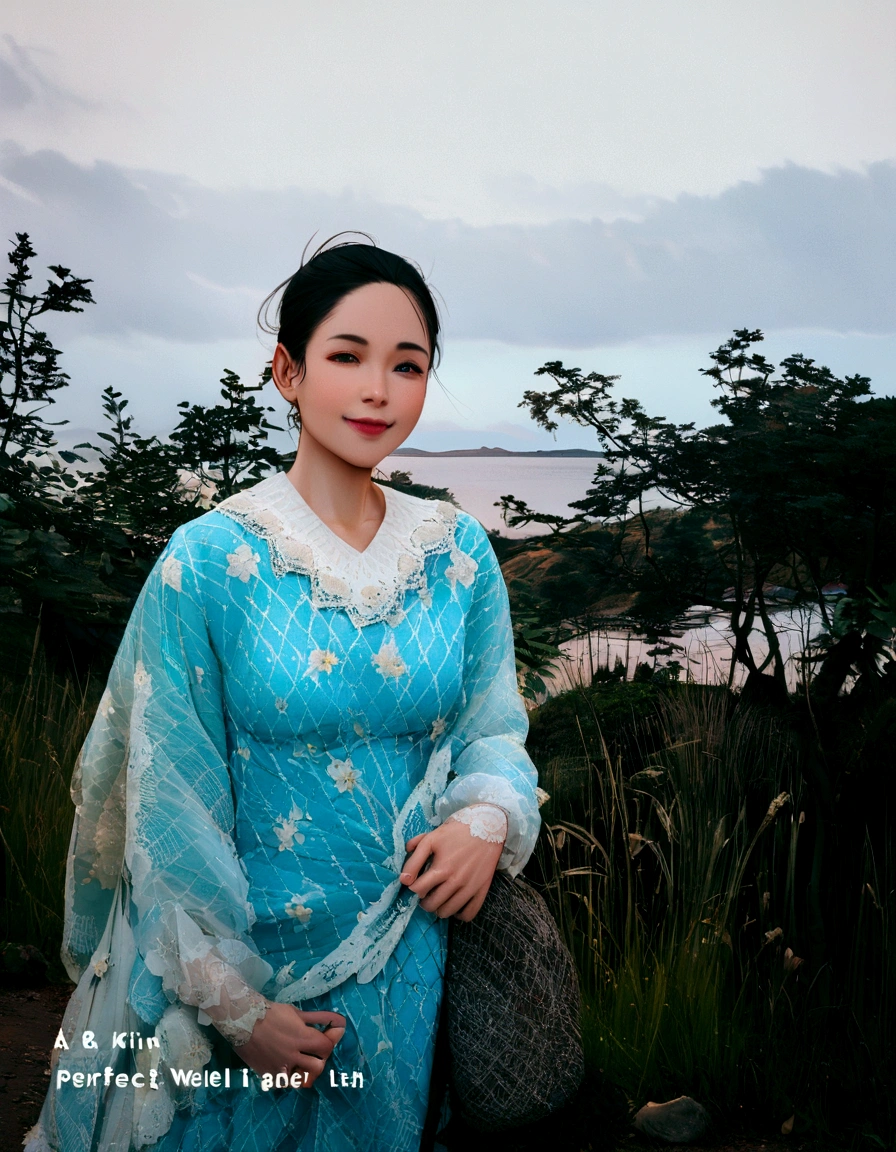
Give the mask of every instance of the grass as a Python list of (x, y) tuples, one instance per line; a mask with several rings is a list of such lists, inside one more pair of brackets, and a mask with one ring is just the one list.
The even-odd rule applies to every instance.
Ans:
[[(766, 713), (735, 706), (725, 691), (679, 685), (658, 697), (641, 754), (634, 763), (587, 733), (600, 726), (597, 714), (579, 716), (582, 755), (563, 754), (540, 764), (542, 784), (552, 794), (539, 851), (541, 868), (559, 922), (579, 967), (584, 1006), (583, 1033), (588, 1063), (622, 1087), (634, 1105), (688, 1093), (707, 1105), (723, 1124), (750, 1122), (769, 1133), (794, 1116), (795, 1131), (848, 1131), (850, 1147), (890, 1147), (886, 1133), (892, 1133), (894, 884), (892, 840), (883, 860), (875, 857), (869, 837), (864, 848), (865, 889), (843, 921), (855, 928), (843, 951), (846, 970), (832, 997), (829, 967), (809, 964), (805, 928), (806, 859), (812, 851), (811, 806), (798, 771), (798, 750), (783, 721)], [(586, 692), (576, 697), (584, 714), (591, 704)]]
[(80, 686), (48, 669), (37, 647), (24, 676), (0, 677), (0, 857), (3, 863), (4, 902), (0, 920), (0, 940), (37, 946), (48, 961), (51, 978), (62, 979), (65, 973), (58, 956), (61, 939), (65, 866), (74, 813), (69, 789), (75, 762), (95, 712), (98, 694), (91, 682)]

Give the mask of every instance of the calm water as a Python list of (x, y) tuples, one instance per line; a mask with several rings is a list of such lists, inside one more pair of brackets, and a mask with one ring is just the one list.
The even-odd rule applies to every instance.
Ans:
[(594, 458), (472, 457), (412, 457), (392, 456), (383, 461), (381, 468), (387, 474), (396, 469), (410, 472), (415, 482), (450, 489), (461, 507), (479, 520), (487, 529), (500, 529), (504, 535), (516, 537), (536, 534), (538, 525), (509, 530), (501, 518), (500, 509), (494, 506), (501, 496), (513, 495), (525, 501), (535, 510), (555, 514), (570, 515), (569, 501), (581, 499), (589, 487), (599, 460)]
[[(662, 641), (660, 646), (676, 645), (678, 650), (657, 660), (647, 652), (655, 645), (622, 629), (599, 630), (562, 646), (569, 656), (558, 668), (550, 686), (551, 694), (579, 684), (588, 684), (597, 666), (613, 668), (618, 657), (625, 666), (630, 680), (638, 663), (665, 665), (674, 660), (682, 666), (681, 680), (690, 679), (699, 683), (727, 683), (731, 671), (733, 640), (726, 616), (708, 609), (694, 608), (679, 635)], [(777, 607), (771, 613), (785, 665), (785, 673), (790, 691), (796, 690), (801, 682), (801, 655), (808, 643), (824, 629), (819, 609), (811, 605)], [(761, 627), (756, 626), (751, 635), (751, 648), (759, 665), (768, 654), (768, 644)], [(733, 685), (740, 688), (746, 678), (746, 670), (741, 664), (734, 668)]]

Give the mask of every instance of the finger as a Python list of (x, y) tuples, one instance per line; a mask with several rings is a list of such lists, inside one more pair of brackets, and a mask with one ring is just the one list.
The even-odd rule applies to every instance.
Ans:
[(475, 897), (477, 892), (476, 888), (462, 887), (453, 895), (447, 898), (438, 909), (437, 913), (440, 918), (446, 918), (455, 915), (465, 908)]
[(416, 846), (426, 833), (421, 833), (406, 842), (406, 851), (412, 852)]
[(325, 1061), (316, 1057), (300, 1054), (292, 1060), (292, 1069), (305, 1073), (305, 1082), (301, 1087), (311, 1087), (318, 1076), (324, 1071)]
[(323, 1010), (313, 1011), (304, 1011), (297, 1009), (304, 1022), (312, 1025), (323, 1024), (327, 1025), (327, 1032), (331, 1026), (341, 1028), (344, 1032), (346, 1025), (346, 1020), (345, 1016), (335, 1012)]
[(422, 903), (428, 894), (438, 887), (447, 882), (451, 882), (451, 892), (455, 891), (458, 884), (455, 878), (449, 876), (439, 868), (432, 868), (420, 874), (413, 883), (409, 884), (409, 889), (419, 895)]
[(483, 905), (486, 893), (479, 893), (472, 898), (462, 909), (455, 913), (456, 918), (468, 922), (475, 918)]
[(401, 882), (411, 887), (417, 879), (423, 865), (433, 852), (426, 834), (422, 834), (413, 852), (405, 862), (400, 877)]
[(441, 909), (457, 892), (458, 886), (450, 880), (446, 880), (435, 888), (420, 902), (425, 911), (441, 914)]
[(323, 1033), (308, 1027), (298, 1038), (296, 1044), (296, 1050), (302, 1054), (315, 1057), (324, 1060), (330, 1056), (334, 1046), (327, 1033)]
[(331, 1026), (323, 1034), (324, 1038), (330, 1043), (332, 1047), (335, 1047), (345, 1034), (345, 1027)]
[[(345, 1034), (346, 1028), (345, 1018), (338, 1014), (326, 1012), (303, 1012), (303, 1027), (300, 1039), (300, 1046), (305, 1051), (328, 1055)], [(315, 1027), (320, 1024), (324, 1024), (325, 1028)]]

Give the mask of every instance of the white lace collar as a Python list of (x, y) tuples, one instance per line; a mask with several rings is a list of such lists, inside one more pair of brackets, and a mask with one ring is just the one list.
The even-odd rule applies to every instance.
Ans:
[(334, 533), (306, 503), (283, 471), (225, 500), (215, 508), (267, 542), (273, 570), (278, 578), (289, 572), (310, 576), (313, 606), (343, 609), (358, 627), (386, 620), (395, 625), (404, 616), (401, 606), (407, 589), (416, 589), (424, 603), (430, 603), (424, 564), (426, 555), (449, 552), (451, 564), (446, 571), (449, 580), (469, 586), (479, 565), (455, 546), (457, 509), (449, 502), (424, 500), (383, 486), (387, 509), (379, 531), (363, 553), (358, 551)]

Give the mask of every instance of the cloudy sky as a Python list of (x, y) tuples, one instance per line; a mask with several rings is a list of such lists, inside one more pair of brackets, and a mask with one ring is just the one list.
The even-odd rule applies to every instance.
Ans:
[[(211, 402), (223, 368), (254, 377), (270, 353), (254, 332), (254, 313), (265, 294), (295, 269), (308, 238), (358, 228), (419, 263), (444, 299), (445, 359), (413, 444), (433, 448), (497, 443), (509, 447), (553, 446), (516, 406), (535, 369), (550, 358), (623, 377), (619, 390), (669, 418), (705, 420), (712, 391), (698, 371), (736, 326), (762, 328), (771, 359), (799, 350), (840, 372), (869, 374), (878, 393), (896, 393), (896, 7), (891, 0), (589, 0), (389, 1), (322, 0), (5, 0), (0, 15), (0, 208), (4, 240), (27, 230), (43, 263), (61, 263), (94, 280), (95, 306), (51, 326), (73, 383), (56, 407), (78, 433), (99, 427), (99, 392), (110, 382), (127, 395), (144, 431), (166, 431), (182, 398)], [(585, 430), (564, 428), (558, 446), (593, 446)]]

